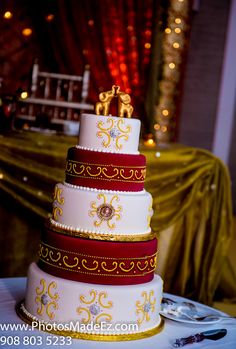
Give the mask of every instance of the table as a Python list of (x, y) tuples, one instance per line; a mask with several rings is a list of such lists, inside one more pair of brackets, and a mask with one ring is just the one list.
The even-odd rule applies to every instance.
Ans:
[[(236, 345), (236, 320), (230, 320), (210, 325), (195, 325), (176, 322), (166, 319), (163, 331), (161, 333), (149, 338), (127, 342), (99, 342), (83, 340), (72, 340), (72, 344), (63, 348), (92, 349), (106, 348), (133, 349), (171, 349), (171, 340), (179, 337), (183, 337), (207, 330), (219, 328), (226, 328), (228, 332), (225, 337), (217, 341), (204, 340), (204, 341), (193, 346), (186, 346), (186, 348), (192, 348), (201, 349), (199, 348), (235, 349)], [(24, 298), (26, 282), (26, 278), (4, 278), (0, 280), (0, 324), (19, 324), (23, 323), (18, 317), (15, 312), (15, 304)], [(21, 331), (0, 331), (0, 335), (11, 336), (20, 336), (21, 339), (25, 336), (41, 336), (43, 340), (50, 334), (37, 331), (38, 330), (32, 331), (27, 330)], [(55, 348), (60, 346), (37, 346), (37, 348)], [(27, 349), (36, 348), (35, 346), (26, 345)], [(7, 346), (0, 346), (0, 348), (4, 348)], [(20, 349), (24, 348), (21, 344)], [(11, 346), (14, 348), (20, 346)]]
[[(165, 281), (165, 291), (197, 300), (205, 304), (212, 304), (214, 295), (219, 284), (221, 274), (229, 275), (224, 283), (230, 291), (227, 298), (235, 298), (236, 288), (236, 283), (232, 283), (233, 277), (230, 272), (233, 268), (226, 267), (225, 263), (229, 245), (233, 237), (230, 181), (227, 169), (221, 161), (208, 151), (177, 144), (172, 144), (166, 148), (154, 148), (146, 147), (140, 142), (140, 152), (146, 156), (147, 162), (147, 175), (144, 188), (152, 194), (154, 214), (151, 221), (152, 230), (157, 234), (159, 243), (158, 264), (157, 271)], [(8, 134), (0, 135), (0, 194), (3, 198), (0, 202), (0, 227), (4, 234), (0, 234), (0, 244), (2, 248), (0, 256), (0, 277), (7, 277), (25, 276), (29, 263), (37, 258), (37, 252), (43, 221), (52, 210), (52, 197), (53, 189), (56, 183), (64, 180), (67, 149), (77, 144), (77, 138), (60, 135), (55, 135), (23, 131), (15, 131)]]

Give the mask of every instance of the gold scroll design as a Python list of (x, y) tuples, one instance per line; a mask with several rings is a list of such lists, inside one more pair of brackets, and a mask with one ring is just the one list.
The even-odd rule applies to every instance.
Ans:
[(133, 270), (135, 276), (145, 275), (146, 274), (154, 271), (156, 267), (156, 253), (152, 255), (148, 256), (144, 258), (124, 258), (120, 260), (110, 257), (105, 257), (93, 256), (77, 253), (67, 251), (53, 247), (44, 243), (40, 243), (39, 248), (39, 258), (44, 262), (58, 268), (63, 269), (74, 271), (81, 272), (83, 273), (83, 269), (89, 272), (87, 274), (93, 274), (98, 273), (102, 270), (108, 273), (107, 275), (116, 271), (117, 274), (129, 273)]
[(80, 295), (79, 297), (81, 304), (79, 307), (77, 307), (76, 311), (78, 315), (82, 315), (82, 322), (86, 324), (88, 324), (91, 320), (96, 322), (94, 323), (99, 323), (102, 321), (110, 322), (112, 320), (112, 316), (107, 309), (111, 309), (113, 306), (113, 302), (108, 300), (107, 298), (108, 298), (107, 292), (101, 291), (103, 292), (98, 292), (94, 290), (90, 290), (88, 296)]
[(114, 229), (116, 226), (114, 220), (115, 219), (116, 221), (121, 219), (121, 216), (122, 206), (117, 204), (119, 202), (119, 198), (118, 195), (113, 195), (109, 202), (108, 201), (107, 196), (104, 194), (98, 194), (97, 196), (97, 200), (102, 202), (99, 206), (99, 203), (94, 201), (90, 204), (91, 209), (89, 212), (89, 216), (92, 217), (97, 216), (98, 219), (94, 221), (94, 226), (96, 227), (100, 227), (103, 222), (107, 222), (106, 223), (109, 229)]
[(118, 98), (118, 116), (122, 118), (123, 117), (131, 118), (133, 111), (133, 106), (130, 104), (131, 100), (130, 96), (126, 93), (121, 91), (119, 86), (113, 85), (111, 90), (99, 93), (99, 102), (96, 103), (95, 107), (95, 111), (96, 115), (101, 115), (108, 116), (109, 112), (110, 104), (113, 98)]
[(63, 205), (65, 201), (66, 200), (62, 197), (63, 189), (59, 187), (56, 185), (54, 190), (53, 199), (56, 201), (61, 205)]
[(85, 171), (86, 168), (85, 167), (83, 163), (79, 164), (79, 163), (72, 162), (74, 161), (67, 160), (66, 167), (66, 173), (71, 174), (82, 175)]
[(110, 165), (105, 166), (92, 164), (88, 165), (81, 163), (69, 160), (67, 160), (66, 173), (73, 176), (84, 178), (92, 177), (101, 178), (105, 177), (105, 179), (114, 180), (122, 179), (126, 180), (133, 179), (130, 181), (139, 181), (144, 182), (146, 175), (146, 169), (141, 167), (139, 169), (131, 168), (121, 168)]
[(154, 296), (154, 292), (152, 289), (149, 293), (149, 294), (145, 291), (142, 292), (141, 296), (143, 299), (141, 302), (140, 300), (136, 301), (136, 313), (138, 317), (137, 323), (140, 325), (145, 321), (150, 321), (150, 315), (151, 311), (153, 314), (155, 311), (156, 298)]
[(58, 304), (59, 296), (57, 292), (52, 291), (57, 289), (57, 285), (55, 281), (50, 282), (48, 286), (47, 285), (46, 281), (42, 278), (40, 281), (40, 286), (36, 287), (36, 294), (35, 301), (38, 306), (37, 309), (37, 314), (42, 316), (45, 311), (50, 320), (54, 319), (56, 313), (52, 310), (58, 310)]
[(109, 117), (108, 117), (106, 121), (106, 126), (104, 121), (100, 121), (96, 124), (99, 130), (96, 135), (98, 135), (96, 136), (103, 139), (102, 141), (102, 145), (107, 148), (111, 145), (112, 142), (116, 143), (115, 144), (115, 148), (119, 150), (121, 150), (123, 146), (122, 142), (128, 142), (131, 131), (131, 125), (126, 125), (125, 127), (125, 123), (124, 119), (122, 119), (116, 120)]
[(57, 221), (58, 221), (58, 216), (60, 215), (61, 217), (63, 213), (63, 209), (61, 207), (57, 206), (57, 204), (62, 205), (64, 205), (65, 200), (63, 196), (62, 198), (63, 189), (59, 187), (56, 184), (53, 197), (54, 201), (53, 206), (53, 211), (52, 215), (54, 220)]

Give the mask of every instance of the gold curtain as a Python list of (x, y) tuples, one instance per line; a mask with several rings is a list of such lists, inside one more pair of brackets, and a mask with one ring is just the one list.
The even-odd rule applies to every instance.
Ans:
[(158, 270), (164, 279), (165, 291), (187, 296), (205, 303), (211, 304), (223, 271), (222, 267), (233, 235), (232, 222), (232, 211), (230, 181), (227, 169), (221, 161), (208, 151), (189, 147), (175, 145), (167, 149), (160, 149), (156, 151), (146, 151), (148, 165), (147, 172), (146, 189), (152, 193), (154, 200), (154, 216), (152, 220), (152, 227), (159, 237), (159, 260), (160, 266)]
[[(147, 175), (145, 188), (152, 194), (154, 200), (153, 204), (154, 214), (151, 224), (159, 239), (159, 255), (157, 272), (161, 274), (164, 280), (164, 290), (171, 293), (186, 296), (211, 305), (216, 290), (219, 285), (221, 276), (225, 274), (224, 267), (230, 242), (233, 236), (230, 181), (227, 169), (221, 161), (210, 153), (204, 150), (178, 145), (174, 145), (167, 148), (151, 149), (141, 146), (140, 150), (147, 158)], [(0, 216), (1, 224), (1, 230), (0, 239), (2, 247), (0, 262), (1, 273), (5, 276), (16, 276), (25, 274), (29, 261), (37, 258), (36, 253), (36, 247), (45, 217), (51, 212), (52, 194), (55, 183), (63, 181), (67, 149), (77, 143), (77, 138), (55, 135), (51, 136), (30, 132), (16, 132), (0, 137), (1, 150), (0, 155), (0, 188), (2, 196)], [(230, 280), (232, 292), (236, 293), (236, 285)], [(9, 205), (9, 197), (12, 201)]]

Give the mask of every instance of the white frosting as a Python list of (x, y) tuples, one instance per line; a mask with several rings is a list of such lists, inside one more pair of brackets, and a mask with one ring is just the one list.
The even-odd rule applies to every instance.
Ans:
[(79, 139), (77, 147), (82, 149), (89, 150), (105, 152), (119, 153), (128, 154), (139, 154), (138, 149), (139, 143), (140, 127), (141, 125), (140, 120), (136, 119), (128, 118), (123, 118), (111, 116), (107, 116), (91, 114), (82, 114), (81, 118), (79, 134)]
[[(33, 319), (48, 323), (56, 323), (65, 324), (78, 322), (81, 324), (87, 320), (89, 324), (103, 322), (110, 325), (116, 332), (110, 333), (106, 326), (99, 330), (99, 328), (97, 333), (102, 334), (114, 334), (135, 333), (147, 331), (157, 326), (160, 322), (160, 312), (163, 282), (159, 276), (155, 275), (153, 280), (145, 284), (137, 285), (120, 286), (100, 285), (72, 281), (52, 276), (44, 272), (33, 262), (29, 267), (25, 306), (25, 313)], [(115, 324), (126, 324), (128, 323), (136, 324), (135, 328), (127, 330), (127, 328), (119, 329)], [(83, 328), (85, 333), (92, 333), (93, 329), (89, 325), (87, 330)]]
[(127, 235), (147, 234), (151, 231), (150, 226), (150, 220), (153, 213), (152, 206), (152, 198), (151, 194), (145, 191), (139, 192), (115, 192), (92, 190), (82, 187), (72, 187), (58, 182), (55, 188), (53, 207), (53, 220), (58, 224), (65, 226), (69, 226), (71, 230), (77, 230), (100, 234)]

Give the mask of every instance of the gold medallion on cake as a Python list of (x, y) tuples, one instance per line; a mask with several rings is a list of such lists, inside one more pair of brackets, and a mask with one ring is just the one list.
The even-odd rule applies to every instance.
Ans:
[(109, 203), (108, 200), (105, 194), (99, 194), (98, 193), (97, 198), (98, 201), (102, 200), (104, 202), (98, 206), (98, 202), (92, 201), (89, 207), (93, 208), (89, 211), (89, 216), (92, 217), (97, 216), (98, 218), (99, 219), (94, 221), (94, 226), (98, 227), (102, 225), (103, 222), (106, 222), (108, 228), (113, 229), (116, 227), (114, 220), (120, 220), (121, 216), (120, 212), (122, 211), (122, 206), (118, 205), (119, 199), (118, 195), (114, 195), (111, 199)]
[(97, 213), (98, 217), (102, 220), (106, 220), (107, 221), (113, 218), (114, 214), (115, 214), (115, 210), (113, 206), (109, 204), (101, 204), (97, 209)]

